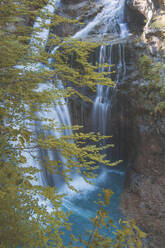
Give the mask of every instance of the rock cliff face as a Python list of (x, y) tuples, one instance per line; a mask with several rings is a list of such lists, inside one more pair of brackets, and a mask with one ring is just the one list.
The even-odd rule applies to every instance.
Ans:
[[(147, 247), (160, 248), (165, 248), (165, 152), (165, 110), (157, 111), (157, 107), (163, 100), (162, 90), (164, 91), (163, 80), (164, 82), (165, 68), (158, 69), (158, 75), (159, 79), (154, 78), (154, 74), (151, 73), (150, 78), (143, 75), (145, 64), (140, 65), (140, 63), (136, 62), (133, 73), (129, 75), (125, 84), (120, 86), (117, 95), (117, 111), (114, 112), (113, 122), (120, 125), (122, 129), (127, 131), (122, 142), (126, 142), (125, 145), (126, 157), (129, 165), (128, 172), (122, 199), (121, 209), (125, 215), (136, 220), (137, 224), (143, 228), (148, 235), (148, 240)], [(145, 25), (141, 27), (141, 36), (139, 41), (134, 44), (135, 61), (140, 61), (143, 55), (148, 55), (151, 63), (150, 67), (155, 68), (155, 65), (164, 64), (165, 45), (164, 41), (165, 23), (165, 14), (162, 1), (154, 1), (128, 0), (128, 14), (132, 10), (139, 16), (143, 17), (146, 21)], [(120, 130), (115, 130), (117, 135)]]
[(72, 22), (70, 23), (61, 23), (54, 28), (54, 33), (62, 37), (73, 35), (78, 31), (84, 27), (88, 22), (95, 17), (100, 10), (101, 10), (102, 6), (98, 1), (99, 0), (94, 1), (84, 0), (61, 0), (61, 4), (60, 8), (58, 12), (61, 15), (78, 21), (77, 23), (73, 24)]
[[(124, 151), (125, 157), (128, 163), (128, 171), (124, 191), (122, 197), (122, 210), (125, 215), (136, 220), (137, 224), (145, 230), (149, 238), (149, 247), (164, 247), (165, 241), (165, 193), (165, 153), (164, 155), (165, 147), (165, 125), (164, 127), (165, 120), (164, 115), (155, 117), (153, 113), (153, 104), (151, 99), (149, 99), (149, 93), (145, 91), (144, 81), (138, 79), (132, 82), (133, 86), (127, 85), (121, 86), (119, 95), (118, 112), (117, 120), (120, 126), (120, 130), (117, 130), (117, 135), (120, 131), (120, 136), (123, 140), (119, 142), (125, 144)], [(121, 104), (123, 104), (123, 109), (120, 108)], [(123, 98), (125, 94), (127, 101)], [(121, 137), (121, 130), (123, 130), (123, 134)], [(122, 97), (124, 102), (121, 102)], [(126, 132), (124, 136), (125, 129)]]
[[(125, 216), (135, 219), (136, 223), (148, 234), (147, 248), (165, 248), (165, 148), (165, 110), (161, 111), (156, 107), (163, 101), (162, 84), (165, 72), (163, 67), (158, 69), (160, 63), (164, 64), (165, 42), (164, 44), (165, 21), (165, 14), (164, 5), (162, 0), (127, 0), (127, 8), (126, 6), (127, 15), (126, 20), (131, 31), (137, 35), (137, 40), (133, 43), (128, 56), (133, 58), (128, 62), (129, 72), (123, 84), (119, 85), (116, 95), (116, 101), (111, 112), (109, 123), (109, 134), (113, 134), (113, 138), (112, 142), (117, 146), (114, 152), (114, 159), (122, 159), (128, 164), (127, 175), (124, 191), (122, 196), (121, 209)], [(64, 16), (68, 16), (77, 17), (85, 23), (95, 16), (101, 7), (96, 4), (92, 5), (97, 2), (88, 1), (62, 0), (63, 4), (60, 10)], [(79, 101), (73, 98), (71, 104), (73, 122), (80, 124), (84, 124), (85, 130), (89, 131), (90, 124), (90, 116), (92, 105)], [(70, 28), (69, 26), (59, 27), (59, 33), (65, 35), (72, 34), (81, 28), (76, 24)], [(144, 55), (149, 57), (150, 63), (147, 70), (148, 61), (139, 62)], [(148, 69), (153, 66), (157, 72), (156, 76)], [(58, 34), (58, 27), (56, 27), (56, 33)], [(85, 92), (85, 94), (93, 94), (90, 92)], [(144, 72), (148, 73), (146, 78)], [(151, 79), (149, 79), (149, 72)]]

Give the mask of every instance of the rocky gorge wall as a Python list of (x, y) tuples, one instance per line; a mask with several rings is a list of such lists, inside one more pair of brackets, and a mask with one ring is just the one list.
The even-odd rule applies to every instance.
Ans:
[[(136, 37), (129, 48), (128, 44), (126, 50), (127, 56), (131, 58), (127, 60), (127, 68), (128, 72), (123, 83), (118, 86), (115, 98), (115, 102), (112, 108), (107, 127), (109, 134), (113, 134), (112, 142), (117, 147), (114, 151), (114, 159), (123, 159), (127, 165), (127, 175), (123, 195), (122, 193), (121, 210), (125, 216), (135, 219), (136, 223), (148, 234), (148, 241), (146, 244), (148, 248), (165, 248), (165, 109), (160, 107), (164, 101), (165, 95), (163, 86), (165, 75), (165, 70), (160, 64), (164, 65), (165, 55), (165, 44), (164, 40), (165, 28), (165, 9), (163, 0), (127, 0), (127, 5), (126, 9), (127, 15), (126, 20), (131, 31)], [(83, 21), (83, 25), (93, 18), (102, 7), (97, 1), (79, 0), (62, 0), (63, 4), (60, 11), (63, 16), (70, 17), (74, 17), (79, 16), (79, 21)], [(73, 124), (84, 124), (86, 130), (89, 131), (91, 124), (91, 112), (92, 104), (87, 103), (83, 103), (78, 99), (72, 99), (71, 105)], [(74, 24), (67, 23), (54, 27), (54, 32), (58, 35), (65, 36), (73, 34), (80, 29), (80, 24)], [(20, 21), (25, 25), (32, 25), (33, 21), (29, 18)], [(11, 25), (9, 30), (15, 30), (15, 26)], [(91, 98), (93, 97), (91, 92), (87, 91), (83, 94), (91, 94)], [(36, 9), (37, 5), (32, 8)], [(149, 69), (153, 66), (153, 70)]]
[[(148, 235), (147, 241), (145, 245), (149, 248), (165, 248), (165, 111), (158, 108), (164, 100), (163, 88), (165, 68), (157, 65), (164, 64), (165, 45), (164, 41), (165, 21), (165, 13), (163, 1), (139, 0), (127, 0), (126, 13), (126, 20), (130, 30), (134, 35), (133, 42), (126, 45), (127, 67), (127, 75), (123, 83), (118, 85), (114, 103), (109, 116), (107, 127), (108, 133), (113, 135), (112, 143), (116, 144), (113, 153), (113, 159), (123, 159), (127, 165), (127, 175), (121, 202), (121, 210), (126, 217), (133, 218), (136, 222)], [(75, 100), (72, 109), (75, 108), (72, 114), (72, 119), (79, 123), (83, 123), (86, 130), (90, 129), (91, 121), (90, 115), (92, 106), (87, 103), (82, 103)], [(69, 7), (76, 12), (76, 6), (82, 6), (80, 15), (82, 19), (88, 20), (88, 15), (83, 6), (89, 7), (88, 13), (90, 13), (90, 8), (87, 1), (80, 2)], [(93, 15), (97, 14), (98, 8), (94, 8)], [(92, 92), (86, 92), (88, 95)]]
[[(146, 246), (149, 248), (165, 248), (165, 113), (164, 108), (159, 108), (163, 101), (165, 96), (163, 87), (165, 71), (163, 66), (165, 61), (165, 45), (164, 41), (165, 23), (165, 13), (163, 0), (127, 0), (126, 13), (126, 20), (130, 30), (134, 35), (133, 42), (127, 46), (127, 57), (131, 59), (127, 59), (127, 74), (123, 83), (118, 85), (115, 99), (108, 122), (108, 134), (113, 134), (112, 144), (115, 143), (114, 155), (114, 159), (123, 159), (127, 165), (127, 175), (121, 202), (121, 209), (124, 215), (135, 220), (136, 222), (148, 235)], [(97, 5), (97, 1), (88, 1), (62, 0), (63, 5), (60, 10), (62, 15), (75, 17), (79, 15), (79, 20), (86, 23), (95, 16), (101, 7)], [(91, 122), (91, 114), (92, 104), (87, 103), (83, 103), (78, 99), (73, 99), (70, 103), (73, 124), (84, 124), (86, 132), (90, 130)], [(64, 24), (59, 26), (55, 27), (55, 33), (64, 36), (73, 34), (80, 29), (79, 23), (74, 25)], [(84, 94), (91, 94), (91, 98), (93, 97), (91, 92), (86, 91)]]
[[(164, 66), (165, 44), (164, 40), (165, 24), (165, 13), (162, 1), (147, 1), (135, 0), (131, 1), (127, 0), (127, 4), (128, 14), (132, 9), (137, 15), (137, 19), (135, 18), (134, 28), (136, 25), (136, 21), (140, 17), (146, 18), (145, 24), (140, 35), (138, 36), (138, 40), (133, 43), (133, 49), (136, 61), (133, 72), (129, 74), (124, 84), (119, 86), (117, 97), (117, 103), (112, 118), (115, 126), (119, 125), (121, 127), (116, 129), (114, 135), (118, 138), (114, 138), (116, 143), (119, 137), (119, 132), (125, 132), (120, 143), (125, 144), (124, 153), (128, 162), (128, 171), (124, 189), (122, 196), (121, 210), (127, 217), (134, 218), (136, 222), (148, 235), (147, 247), (161, 248), (165, 248), (165, 110), (158, 107), (164, 100), (164, 83), (165, 70)], [(131, 21), (131, 17), (128, 15), (128, 21)]]

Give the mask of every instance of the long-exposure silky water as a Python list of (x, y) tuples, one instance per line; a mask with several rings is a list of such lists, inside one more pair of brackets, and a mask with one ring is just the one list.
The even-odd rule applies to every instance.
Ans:
[[(52, 135), (58, 138), (65, 134), (69, 136), (72, 132), (70, 128), (62, 130), (64, 131), (59, 131), (60, 127), (65, 126), (71, 127), (71, 122), (70, 115), (67, 103), (62, 95), (58, 105), (57, 103), (53, 106), (46, 110), (44, 108), (40, 108), (40, 111), (37, 112), (36, 115), (39, 119), (43, 119), (47, 118), (50, 121), (54, 121), (56, 125), (53, 130), (44, 130), (43, 127), (45, 123), (44, 121), (40, 122), (40, 121), (35, 123), (35, 128), (34, 132), (39, 133), (43, 132), (45, 135)], [(49, 17), (44, 21), (47, 27), (41, 28), (43, 24), (43, 19), (38, 16), (34, 25), (34, 29), (36, 28), (40, 30), (36, 33), (32, 34), (30, 43), (30, 47), (31, 51), (35, 54), (39, 53), (38, 45), (44, 49), (45, 49), (49, 35), (50, 30), (49, 25), (51, 23), (51, 19)], [(46, 169), (41, 166), (39, 162), (35, 161), (29, 152), (27, 151), (25, 155), (27, 159), (27, 164), (35, 166), (38, 169), (42, 169), (42, 171), (37, 174), (39, 184), (44, 186), (48, 185), (55, 186), (58, 188), (63, 184), (64, 180), (61, 176), (58, 176), (54, 174), (50, 174)], [(55, 152), (51, 150), (45, 150), (39, 149), (39, 155), (44, 162), (46, 156), (50, 160), (57, 160), (61, 161), (64, 165), (66, 162), (65, 158), (59, 153)], [(53, 14), (57, 8), (61, 5), (59, 0), (53, 0), (48, 2), (48, 3), (40, 12), (46, 13)], [(37, 91), (51, 90), (55, 90), (55, 86), (50, 82), (46, 82), (38, 85)], [(37, 70), (44, 69), (44, 65), (40, 63), (38, 64), (32, 64), (28, 65), (25, 69), (34, 71)], [(57, 79), (57, 89), (63, 89), (63, 85), (61, 81)], [(36, 157), (38, 155), (33, 153)]]
[[(106, 71), (109, 75), (114, 81), (114, 86), (112, 87), (105, 86), (101, 85), (97, 85), (97, 90), (96, 95), (93, 106), (93, 111), (92, 118), (94, 131), (99, 132), (103, 135), (107, 135), (106, 128), (107, 130), (107, 119), (111, 109), (113, 100), (115, 96), (116, 87), (118, 83), (122, 82), (123, 79), (126, 73), (125, 49), (125, 44), (120, 43), (118, 44), (102, 45), (100, 48), (98, 64), (99, 64), (99, 71), (102, 72)], [(106, 64), (110, 65), (105, 69), (105, 64)]]
[[(97, 207), (94, 202), (98, 197), (98, 193), (101, 193), (102, 188), (109, 188), (114, 192), (108, 212), (116, 224), (121, 215), (119, 209), (120, 194), (123, 186), (125, 173), (124, 170), (118, 169), (109, 169), (104, 167), (97, 170), (98, 175), (92, 182), (95, 184), (89, 184), (84, 181), (82, 177), (78, 175), (74, 175), (72, 185), (80, 191), (77, 193), (69, 189), (66, 185), (64, 180), (60, 176), (49, 174), (45, 168), (42, 173), (38, 173), (38, 179), (40, 183), (45, 186), (48, 185), (55, 186), (59, 185), (60, 192), (68, 194), (63, 198), (63, 208), (73, 212), (69, 219), (72, 224), (72, 233), (76, 235), (83, 235), (86, 229), (91, 227), (90, 218), (95, 216)], [(109, 65), (107, 69), (110, 75), (112, 71), (111, 63), (112, 65), (114, 63), (115, 76), (114, 80), (116, 84), (122, 81), (126, 73), (125, 51), (125, 47), (122, 42), (122, 38), (126, 38), (129, 33), (126, 23), (124, 21), (125, 0), (102, 0), (100, 1), (103, 6), (102, 10), (98, 13), (94, 19), (81, 30), (72, 37), (76, 39), (86, 38), (96, 26), (100, 26), (99, 30), (100, 35), (109, 34), (114, 35), (114, 37), (118, 36), (118, 40), (121, 40), (118, 44), (112, 45), (110, 41), (108, 46), (101, 45), (98, 60), (100, 71), (104, 71), (103, 64), (106, 63)], [(93, 107), (93, 112), (92, 114), (95, 124), (92, 131), (99, 131), (101, 134), (106, 135), (107, 119), (110, 112), (112, 97), (112, 90), (110, 87), (98, 85)], [(61, 98), (61, 104), (54, 106), (47, 112), (42, 109), (37, 115), (41, 118), (46, 116), (56, 122), (58, 128), (64, 125), (71, 126), (71, 120), (69, 110), (66, 102), (64, 98)], [(47, 157), (51, 160), (61, 160), (65, 167), (65, 160), (61, 155), (49, 150), (40, 150), (41, 159)], [(35, 37), (40, 37), (43, 41), (43, 46), (45, 46), (49, 36), (49, 29), (46, 29), (36, 35), (32, 36), (31, 47), (36, 53), (35, 42)], [(72, 131), (69, 129), (62, 132), (48, 130), (51, 134), (58, 138), (61, 135), (70, 135)], [(53, 87), (50, 82), (46, 82), (45, 84), (39, 85), (39, 90), (49, 87)], [(69, 241), (69, 232), (65, 232), (65, 241), (67, 245)], [(36, 132), (39, 132), (43, 124), (42, 122), (37, 124)], [(114, 58), (114, 47), (117, 47), (117, 62)], [(41, 20), (39, 18), (34, 25), (40, 27)], [(54, 12), (54, 8), (49, 8), (49, 3), (47, 7), (52, 14)], [(28, 154), (27, 157), (28, 162), (33, 163)], [(59, 88), (63, 87), (62, 82), (59, 80)], [(55, 52), (59, 48), (57, 47), (52, 51)], [(47, 23), (49, 24), (50, 20), (48, 18)], [(41, 164), (36, 166), (41, 168)]]
[[(114, 34), (115, 39), (118, 35), (118, 43), (109, 41), (109, 45), (102, 45), (96, 62), (99, 64), (99, 71), (102, 72), (106, 70), (115, 83), (114, 88), (108, 86), (98, 85), (95, 99), (93, 105), (92, 115), (93, 129), (92, 131), (99, 132), (105, 136), (107, 133), (107, 121), (109, 118), (112, 102), (115, 96), (115, 89), (118, 83), (122, 82), (127, 72), (125, 53), (125, 44), (123, 40), (129, 36), (129, 32), (126, 23), (124, 23), (124, 17), (125, 1), (122, 0), (118, 1), (108, 1), (102, 1), (103, 7), (102, 11), (84, 28), (75, 34), (73, 37), (80, 39), (88, 39), (88, 36), (95, 27), (100, 25), (100, 35), (110, 34)], [(100, 168), (98, 172), (99, 176), (94, 181), (94, 186), (88, 185), (80, 187), (81, 182), (77, 182), (80, 188), (80, 194), (69, 194), (64, 200), (64, 204), (65, 208), (72, 211), (73, 213), (70, 218), (70, 222), (72, 223), (72, 233), (78, 236), (80, 233), (84, 238), (85, 229), (92, 229), (92, 223), (88, 220), (96, 215), (97, 206), (94, 202), (98, 200), (98, 194), (102, 192), (102, 188), (106, 188), (111, 189), (114, 193), (111, 200), (110, 205), (108, 208), (109, 214), (116, 225), (121, 215), (119, 208), (120, 200), (120, 194), (121, 194), (125, 176), (125, 169), (120, 167), (111, 169), (105, 168)], [(69, 242), (69, 233), (65, 234), (66, 244)], [(105, 63), (109, 65), (105, 70), (104, 67)], [(111, 232), (110, 236), (114, 236)]]

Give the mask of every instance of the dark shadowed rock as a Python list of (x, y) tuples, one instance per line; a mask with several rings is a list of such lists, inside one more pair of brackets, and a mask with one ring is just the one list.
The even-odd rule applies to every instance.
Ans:
[[(115, 97), (115, 100), (109, 113), (107, 124), (107, 135), (113, 134), (113, 138), (112, 143), (116, 144), (112, 155), (114, 160), (118, 159), (122, 159), (126, 162), (128, 171), (122, 198), (121, 208), (124, 215), (134, 219), (139, 226), (148, 234), (147, 248), (165, 248), (165, 141), (165, 113), (155, 113), (154, 108), (161, 101), (160, 94), (160, 88), (151, 92), (150, 89), (150, 82), (143, 79), (141, 70), (138, 65), (138, 61), (141, 55), (148, 55), (157, 61), (163, 61), (164, 48), (163, 37), (164, 33), (165, 15), (164, 10), (159, 9), (163, 5), (162, 0), (127, 0), (127, 20), (130, 30), (140, 36), (138, 42), (134, 42), (125, 50), (126, 54), (127, 74), (124, 79), (123, 83), (118, 85)], [(62, 0), (63, 5), (60, 10), (63, 15), (81, 20), (84, 26), (100, 11), (101, 6), (98, 5), (94, 6), (95, 1), (67, 0)], [(73, 97), (70, 102), (72, 120), (73, 124), (77, 124), (84, 125), (84, 131), (90, 131), (92, 126), (92, 111), (93, 105), (87, 102), (83, 103), (78, 97)], [(77, 25), (71, 26), (69, 23), (56, 27), (56, 33), (62, 36), (75, 33), (81, 27)], [(86, 88), (83, 93), (94, 100), (96, 93), (92, 92)], [(115, 64), (118, 59), (117, 50), (114, 45), (113, 63)], [(93, 40), (97, 40), (95, 31), (92, 36)], [(93, 62), (96, 61), (97, 54), (92, 56)], [(154, 19), (157, 26), (153, 26)]]

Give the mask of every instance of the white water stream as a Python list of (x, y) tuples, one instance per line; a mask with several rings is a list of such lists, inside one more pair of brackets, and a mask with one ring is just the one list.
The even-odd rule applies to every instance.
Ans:
[[(120, 35), (122, 38), (129, 34), (127, 26), (124, 22), (124, 12), (125, 0), (101, 0), (103, 7), (100, 13), (85, 27), (74, 35), (73, 38), (82, 38), (87, 37), (90, 32), (98, 25), (101, 27), (100, 35), (111, 32)], [(110, 88), (98, 84), (96, 97), (94, 102), (93, 113), (93, 117), (95, 124), (95, 129), (103, 134), (106, 134), (106, 130), (107, 116), (111, 103), (110, 98)], [(47, 112), (42, 109), (37, 113), (38, 117), (42, 118), (47, 116), (50, 120), (55, 120), (57, 127), (58, 128), (64, 125), (71, 126), (71, 121), (68, 107), (64, 98), (61, 98), (61, 103), (56, 105)], [(31, 48), (34, 53), (38, 53), (39, 51), (35, 44), (41, 45), (44, 50), (49, 34), (49, 28), (43, 28), (42, 31), (32, 35), (31, 42)], [(116, 82), (119, 82), (126, 72), (126, 69), (124, 57), (124, 45), (118, 44), (118, 62), (116, 66)], [(45, 185), (49, 184), (53, 186), (58, 184), (59, 186), (64, 185), (63, 179), (55, 175), (53, 175), (44, 170), (43, 173), (39, 173), (38, 177), (39, 177), (40, 184)], [(107, 46), (101, 46), (100, 51), (99, 61), (100, 67), (100, 71), (104, 70), (102, 66), (105, 63), (112, 64), (112, 57), (113, 45), (109, 45), (107, 54)], [(40, 151), (40, 156), (44, 159), (47, 155), (50, 160), (59, 159), (65, 164), (66, 160), (59, 154), (55, 153), (52, 151), (46, 150), (48, 151)], [(53, 130), (49, 132), (57, 138), (59, 138), (65, 134), (70, 135), (72, 130), (68, 129), (64, 133)], [(54, 86), (49, 82), (45, 82), (45, 84), (40, 84), (38, 90), (41, 91), (48, 88), (53, 89)], [(52, 14), (55, 10), (55, 7), (48, 3), (48, 5), (43, 8), (42, 12), (48, 12)], [(43, 25), (43, 21), (39, 16), (34, 24), (34, 28), (39, 28)], [(77, 182), (82, 179), (78, 176), (74, 178), (73, 184), (78, 184)], [(59, 7), (59, 0), (54, 0), (52, 3)], [(59, 88), (63, 88), (62, 82), (59, 80), (58, 85)], [(50, 24), (51, 21), (49, 17), (45, 22), (45, 24)], [(57, 46), (53, 51), (54, 54), (58, 48)], [(32, 66), (32, 70), (35, 70), (36, 65)], [(40, 168), (40, 165), (35, 163), (37, 168)], [(108, 71), (111, 72), (111, 66), (109, 66)], [(30, 161), (29, 155), (28, 155), (27, 161)], [(37, 68), (42, 66), (37, 64)], [(41, 127), (44, 123), (40, 123)], [(41, 130), (39, 126), (38, 131)]]
[[(124, 21), (124, 12), (125, 0), (102, 0), (103, 8), (101, 12), (85, 27), (74, 35), (73, 38), (81, 39), (88, 38), (88, 36), (95, 27), (100, 26), (100, 35), (111, 33), (118, 36), (121, 41), (117, 44), (114, 43), (107, 46), (103, 45), (100, 48), (99, 58), (97, 62), (99, 63), (99, 71), (104, 73), (104, 68), (103, 64), (107, 64), (110, 66), (106, 70), (110, 74), (112, 70), (111, 64), (114, 64), (115, 74), (114, 80), (116, 84), (121, 83), (126, 73), (125, 45), (121, 40), (129, 35), (129, 31), (127, 25)], [(110, 209), (109, 207), (110, 215), (115, 222), (115, 224), (120, 217), (119, 204), (120, 194), (122, 190), (122, 184), (123, 186), (125, 172), (119, 169), (100, 169), (98, 179), (96, 177), (95, 186), (89, 186), (85, 187), (79, 178), (76, 183), (80, 188), (81, 194), (76, 196), (76, 199), (70, 192), (68, 198), (65, 199), (64, 204), (65, 208), (73, 211), (74, 215), (69, 219), (73, 224), (72, 229), (74, 234), (78, 236), (81, 232), (79, 226), (81, 224), (82, 233), (89, 225), (90, 229), (89, 218), (94, 216), (96, 208), (92, 201), (97, 199), (97, 193), (101, 192), (101, 188), (104, 187), (112, 189), (115, 193), (112, 199)], [(93, 126), (95, 131), (99, 131), (101, 134), (106, 135), (107, 120), (112, 102), (112, 96), (115, 95), (115, 90), (116, 86), (113, 88), (101, 85), (98, 85), (96, 95), (93, 106), (93, 111), (92, 115), (93, 121)], [(83, 185), (82, 189), (79, 185)]]
[[(102, 135), (106, 135), (107, 123), (108, 116), (110, 112), (112, 105), (112, 101), (115, 96), (116, 87), (118, 83), (122, 82), (123, 79), (126, 74), (126, 70), (125, 51), (125, 44), (119, 44), (115, 45), (111, 45), (107, 46), (103, 45), (100, 48), (99, 59), (98, 64), (99, 62), (99, 71), (103, 73), (105, 69), (104, 65), (105, 63), (109, 65), (106, 69), (106, 72), (109, 72), (109, 76), (115, 71), (114, 75), (112, 74), (115, 85), (110, 87), (102, 85), (97, 85), (97, 90), (96, 95), (93, 106), (93, 115), (92, 113), (93, 124), (94, 130), (101, 133)], [(115, 56), (117, 59), (116, 64), (114, 64), (114, 58)], [(114, 65), (112, 66), (113, 63)]]
[[(95, 208), (93, 211), (93, 204), (91, 200), (97, 199), (97, 193), (100, 192), (102, 187), (107, 187), (112, 188), (112, 190), (116, 192), (115, 198), (111, 208), (114, 219), (118, 219), (118, 203), (122, 185), (118, 186), (119, 182), (121, 183), (124, 177), (124, 173), (119, 170), (101, 170), (99, 176), (96, 180), (94, 185), (87, 184), (80, 176), (76, 175), (73, 179), (73, 185), (83, 193), (81, 194), (77, 194), (67, 188), (62, 178), (56, 175), (49, 174), (46, 169), (37, 174), (39, 185), (49, 185), (53, 186), (57, 184), (60, 186), (62, 193), (68, 193), (68, 197), (64, 199), (64, 207), (74, 212), (73, 222), (74, 220), (73, 229), (73, 233), (80, 230), (79, 224), (87, 226), (89, 223), (89, 218), (95, 215)], [(97, 26), (101, 27), (100, 35), (111, 32), (119, 35), (119, 36), (124, 37), (128, 35), (127, 25), (124, 22), (124, 10), (125, 0), (102, 0), (103, 8), (99, 14), (84, 28), (75, 34), (73, 37), (78, 39), (86, 37)], [(93, 108), (93, 117), (95, 120), (96, 126), (95, 128), (103, 134), (106, 134), (107, 115), (111, 104), (110, 97), (110, 88), (104, 86), (98, 85), (97, 92)], [(71, 126), (71, 122), (69, 110), (65, 100), (62, 96), (61, 100), (61, 104), (57, 104), (50, 108), (48, 112), (41, 108), (41, 109), (37, 114), (39, 118), (48, 117), (50, 120), (55, 121), (58, 128), (64, 125)], [(118, 46), (118, 61), (115, 67), (116, 69), (116, 82), (121, 81), (126, 72), (126, 67), (124, 53), (124, 45), (120, 44)], [(44, 50), (49, 34), (49, 29), (45, 27), (42, 31), (32, 35), (31, 42), (31, 48), (34, 53), (38, 53), (39, 51), (35, 44), (40, 44)], [(113, 62), (113, 45), (109, 45), (108, 47), (101, 45), (99, 59), (100, 71), (104, 70), (101, 64), (108, 63), (110, 66)], [(40, 156), (44, 160), (47, 155), (50, 160), (60, 159), (65, 166), (66, 160), (61, 155), (48, 150), (40, 150)], [(48, 134), (54, 135), (57, 139), (64, 135), (70, 135), (72, 131), (70, 129), (66, 130), (62, 133), (55, 129), (49, 131)], [(27, 163), (31, 166), (35, 166), (41, 170), (41, 165), (35, 161), (29, 153), (26, 153)], [(49, 88), (53, 90), (54, 86), (49, 82), (45, 82), (45, 84), (40, 84), (38, 87), (39, 92)], [(42, 11), (48, 12), (52, 14), (56, 9), (49, 3)], [(38, 17), (34, 25), (34, 28), (40, 28), (43, 23), (42, 19)], [(35, 70), (41, 68), (41, 64), (36, 65), (30, 65), (27, 69)], [(40, 132), (40, 127), (46, 123), (42, 122), (37, 124), (37, 132)], [(62, 82), (58, 81), (58, 88), (63, 88)], [(59, 5), (59, 1), (55, 0), (52, 2)], [(45, 23), (50, 24), (50, 19), (48, 18)], [(59, 48), (57, 47), (52, 51), (54, 52)], [(111, 66), (107, 69), (111, 72)], [(94, 192), (93, 196), (89, 192)], [(43, 203), (42, 198), (40, 203)]]
[(86, 27), (81, 30), (74, 35), (73, 38), (83, 38), (87, 37), (90, 32), (94, 30), (94, 28), (98, 26), (102, 28), (99, 29), (100, 36), (101, 35), (109, 33), (119, 33), (119, 31), (122, 35), (123, 36), (127, 34), (127, 32), (128, 32), (126, 23), (124, 23), (124, 14), (125, 4), (125, 0), (101, 0), (101, 4), (103, 7), (102, 11), (96, 15), (96, 17), (90, 23), (86, 25)]
[[(102, 0), (103, 9), (85, 28), (75, 34), (72, 38), (82, 38), (86, 37), (91, 30), (97, 25), (102, 25), (103, 33), (109, 32), (109, 26), (113, 27), (113, 32), (117, 32), (117, 28), (116, 25), (119, 25), (121, 29), (119, 34), (122, 36), (128, 32), (124, 23), (124, 8), (125, 0)], [(96, 99), (94, 105), (94, 115), (96, 115), (99, 122), (98, 128), (101, 133), (105, 134), (106, 125), (107, 117), (107, 113), (109, 109), (110, 102), (109, 101), (109, 87), (99, 86), (98, 85)], [(55, 120), (58, 129), (62, 126), (71, 126), (70, 116), (68, 107), (64, 98), (62, 97), (59, 105), (57, 104), (52, 108), (48, 112), (41, 109), (37, 114), (41, 119), (47, 117), (52, 120)], [(32, 35), (31, 42), (31, 48), (34, 53), (38, 53), (38, 49), (35, 44), (40, 45), (44, 48), (48, 39), (49, 33), (49, 28), (43, 28), (42, 31), (36, 34)], [(44, 170), (40, 179), (41, 184), (45, 185), (48, 184), (53, 185), (62, 185), (63, 183), (62, 178), (52, 175), (45, 170)], [(106, 46), (101, 46), (100, 51), (100, 56), (99, 63), (100, 65), (108, 61), (109, 64), (111, 64), (111, 57), (112, 45), (109, 49), (109, 54), (107, 58), (106, 51)], [(48, 150), (49, 151), (40, 151), (40, 155), (44, 158), (44, 157), (48, 156), (50, 160), (58, 159), (62, 161), (63, 165), (67, 162), (61, 155)], [(62, 133), (58, 131), (53, 130), (48, 133), (53, 135), (57, 138), (60, 138), (63, 134), (70, 135), (72, 131), (69, 129)], [(118, 72), (117, 74), (120, 78), (120, 72), (123, 65), (123, 58), (121, 55), (121, 45), (117, 45), (119, 46), (119, 53)], [(49, 82), (44, 83), (46, 84), (40, 84), (38, 90), (42, 91), (46, 89), (55, 87)], [(48, 12), (52, 14), (55, 10), (54, 6), (48, 3), (48, 5), (41, 11), (45, 13)], [(39, 16), (34, 24), (34, 28), (39, 28), (43, 25), (43, 21)], [(63, 88), (62, 82), (60, 80), (58, 83), (58, 88)], [(45, 22), (46, 24), (50, 24), (51, 20), (47, 19)], [(59, 1), (55, 0), (54, 3), (59, 6)], [(58, 46), (53, 50), (54, 54), (59, 47)], [(78, 176), (75, 180), (80, 180), (80, 177)], [(109, 65), (109, 71), (112, 69)], [(103, 71), (103, 68), (100, 67), (100, 70)], [(41, 125), (45, 124), (43, 122)]]
[[(108, 32), (118, 33), (121, 39), (125, 38), (129, 36), (129, 31), (125, 22), (124, 24), (124, 18), (125, 0), (117, 0), (111, 1), (103, 0), (104, 6), (102, 12), (97, 15), (91, 23), (87, 25), (84, 29), (78, 32), (74, 37), (80, 38), (81, 36), (88, 35), (91, 27), (95, 27), (96, 25), (104, 23), (104, 27), (101, 29), (101, 35), (103, 31), (104, 34)], [(106, 135), (107, 118), (110, 111), (111, 105), (111, 101), (112, 97), (115, 93), (114, 88), (101, 85), (97, 85), (97, 91), (93, 107), (93, 113), (92, 117), (94, 130), (101, 133), (101, 134)], [(114, 56), (118, 58), (118, 60), (115, 65), (115, 75), (116, 73), (115, 80), (116, 84), (122, 81), (126, 73), (125, 51), (125, 47), (124, 43), (120, 43), (116, 45), (117, 47), (117, 51), (114, 55), (113, 50), (114, 44), (108, 46), (103, 44), (100, 48), (99, 59), (98, 64), (99, 62), (99, 72), (104, 72), (104, 65), (105, 63), (109, 65), (108, 69), (105, 70), (110, 73), (113, 71), (111, 66), (114, 62)], [(119, 27), (119, 29), (116, 28)]]
[[(56, 103), (52, 106), (48, 108), (41, 106), (39, 111), (35, 115), (42, 121), (38, 121), (34, 124), (26, 121), (26, 125), (30, 130), (39, 135), (42, 131), (45, 136), (52, 135), (58, 139), (63, 135), (69, 136), (72, 132), (70, 128), (66, 129), (60, 130), (61, 127), (67, 126), (71, 126), (71, 122), (69, 110), (65, 98), (61, 96), (58, 104)], [(59, 153), (55, 152), (51, 150), (44, 150), (40, 149), (39, 152), (36, 150), (28, 149), (22, 153), (26, 158), (27, 162), (23, 166), (33, 166), (42, 171), (36, 173), (37, 181), (35, 180), (32, 181), (33, 184), (38, 184), (43, 186), (47, 186), (48, 184), (52, 186), (60, 186), (64, 183), (63, 178), (54, 174), (50, 174), (40, 163), (37, 157), (40, 156), (41, 160), (46, 163), (47, 158), (50, 160), (60, 160), (62, 164), (66, 164), (66, 159)], [(32, 54), (38, 54), (40, 51), (40, 49), (45, 49), (49, 35), (49, 25), (51, 21), (50, 17), (45, 20), (38, 16), (34, 25), (34, 31), (36, 28), (40, 31), (33, 33), (30, 42), (30, 50)], [(60, 0), (52, 0), (40, 11), (46, 16), (47, 14), (52, 15), (60, 4)], [(45, 69), (42, 63), (38, 63), (36, 64), (27, 64), (25, 68), (25, 66), (18, 66), (18, 68), (34, 72), (35, 71), (39, 71)], [(56, 86), (48, 80), (47, 82), (39, 84), (37, 91), (40, 92), (52, 90), (56, 90)], [(43, 128), (44, 125), (48, 125), (53, 122), (56, 126), (50, 130), (47, 130)], [(64, 88), (61, 80), (56, 79), (57, 83), (57, 88), (62, 90)], [(38, 195), (39, 200), (43, 203), (45, 199), (41, 199)], [(29, 145), (33, 146), (37, 146), (37, 142)], [(43, 29), (42, 27), (44, 23), (45, 27)]]

